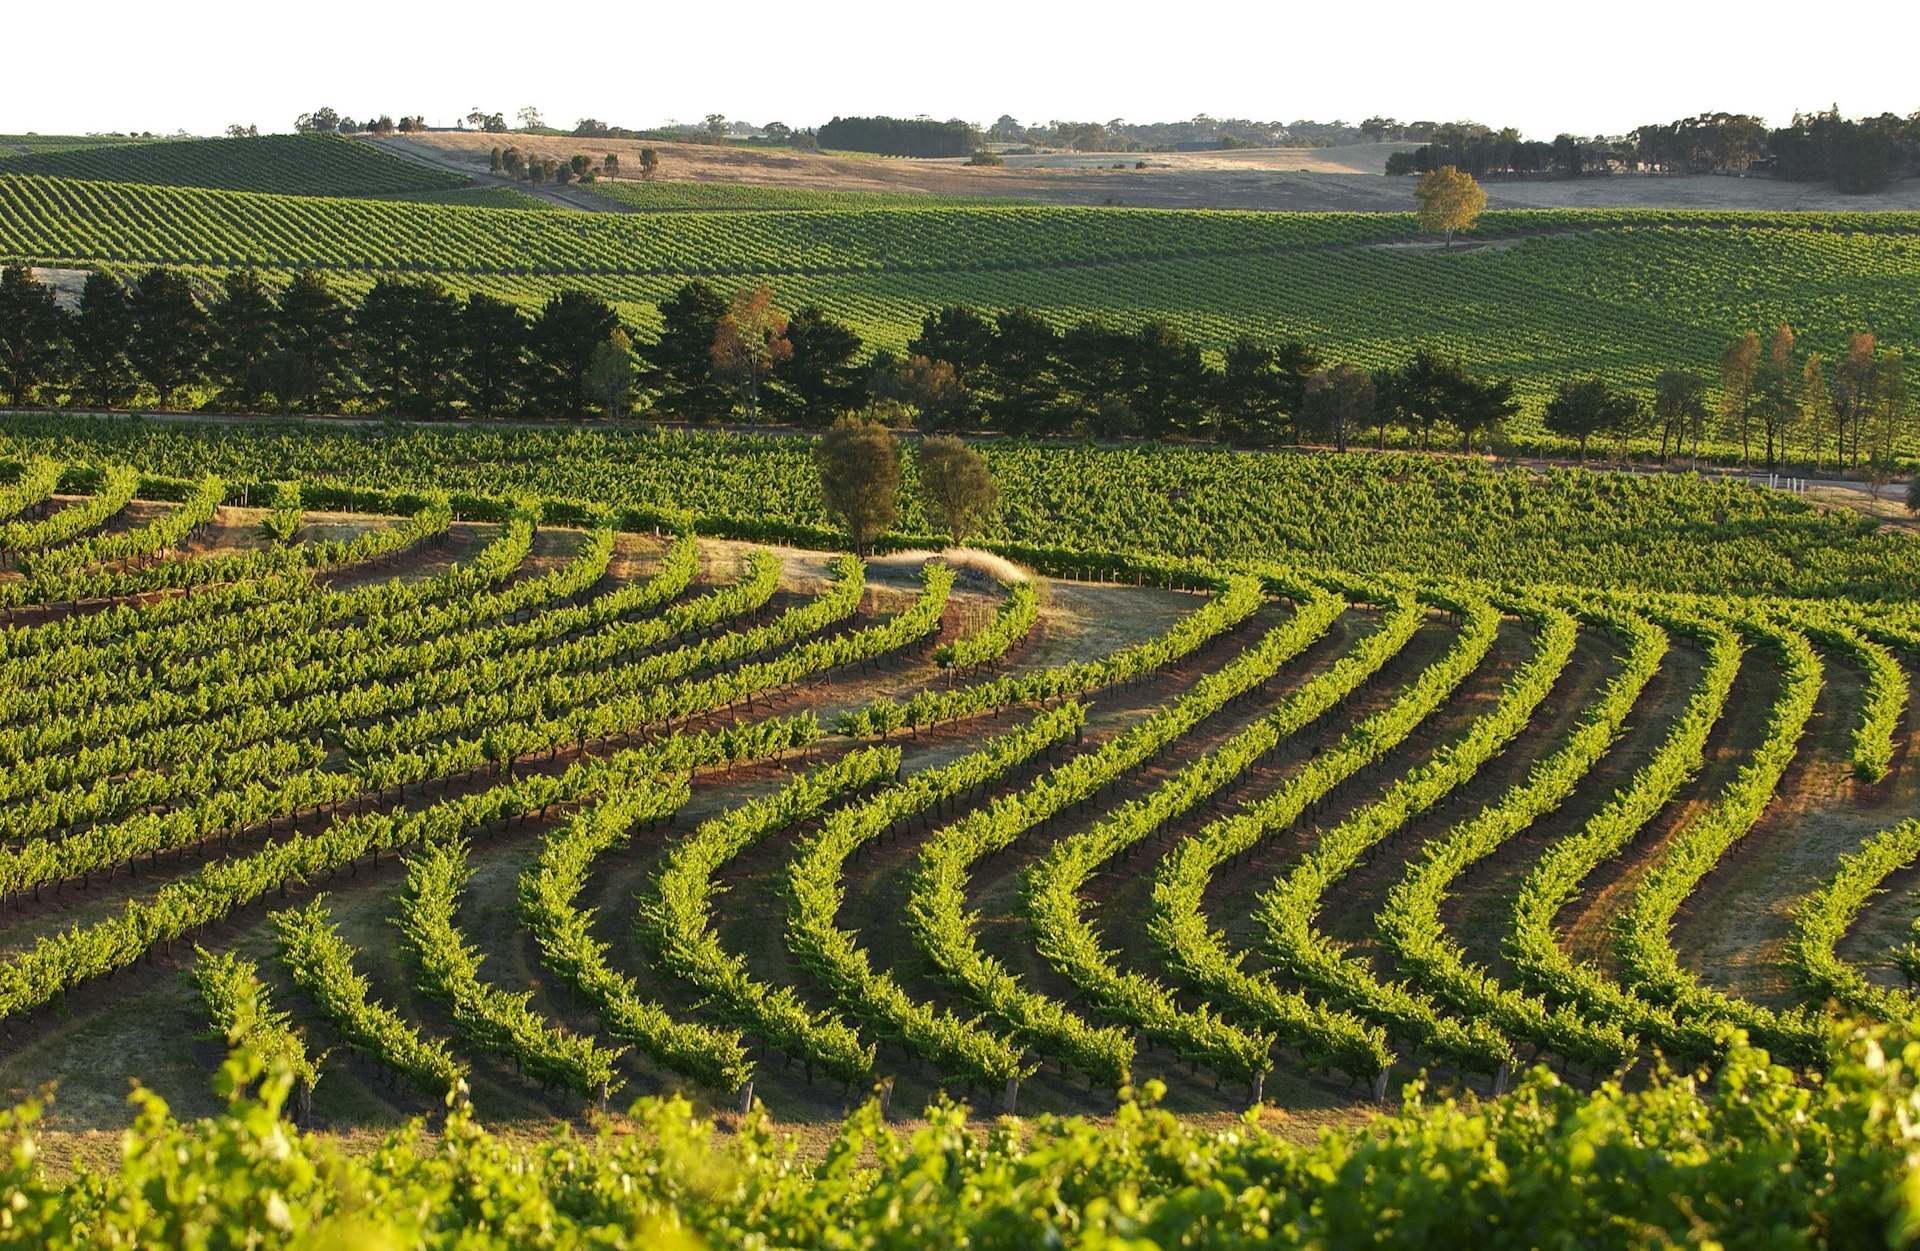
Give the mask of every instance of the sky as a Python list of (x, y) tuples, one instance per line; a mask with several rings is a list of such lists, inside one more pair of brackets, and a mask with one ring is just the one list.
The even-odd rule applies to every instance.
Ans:
[(350, 117), (423, 113), (431, 125), (450, 125), (475, 106), (509, 116), (528, 104), (565, 129), (584, 116), (635, 129), (718, 114), (756, 124), (815, 125), (839, 114), (1095, 121), (1171, 121), (1202, 114), (1267, 121), (1465, 120), (1517, 127), (1528, 136), (1611, 134), (1708, 110), (1756, 113), (1777, 124), (1836, 103), (1846, 115), (1920, 111), (1920, 77), (1911, 66), (1920, 35), (1920, 5), (1876, 1), (1794, 22), (1762, 5), (1622, 0), (1595, 8), (1547, 3), (1191, 4), (1155, 6), (987, 0), (964, 6), (747, 0), (669, 5), (581, 0), (548, 6), (470, 0), (454, 5), (294, 5), (251, 0), (73, 1), (11, 7), (0, 40), (9, 55), (0, 87), (0, 133), (120, 131), (219, 133), (232, 122), (285, 132), (299, 114), (327, 105)]

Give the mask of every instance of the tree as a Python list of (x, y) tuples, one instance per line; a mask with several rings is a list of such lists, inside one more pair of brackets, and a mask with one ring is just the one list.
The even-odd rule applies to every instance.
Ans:
[(233, 270), (224, 278), (220, 295), (209, 311), (210, 333), (208, 372), (211, 380), (218, 388), (218, 402), (241, 412), (253, 412), (255, 396), (259, 393), (255, 370), (275, 347), (274, 300), (255, 270)]
[(717, 327), (711, 350), (715, 378), (736, 388), (748, 422), (758, 421), (760, 391), (776, 367), (790, 359), (793, 349), (787, 337), (789, 318), (773, 304), (771, 289), (764, 283), (754, 288), (741, 288), (735, 293)]
[(532, 361), (542, 376), (543, 388), (570, 418), (582, 417), (591, 398), (586, 379), (597, 349), (622, 328), (617, 313), (605, 300), (578, 290), (566, 290), (551, 296), (531, 326), (528, 341)]
[(434, 279), (414, 280), (380, 278), (369, 291), (355, 314), (354, 328), (363, 363), (361, 368), (376, 402), (387, 413), (405, 416), (440, 416), (448, 411), (459, 359), (459, 306), (444, 286)]
[(651, 182), (657, 174), (660, 164), (658, 151), (651, 146), (641, 148), (639, 155), (639, 162), (642, 179)]
[(1284, 385), (1273, 347), (1242, 333), (1225, 351), (1223, 370), (1218, 380), (1215, 401), (1219, 439), (1258, 442), (1278, 442), (1281, 426), (1289, 411), (1283, 393)]
[(952, 367), (960, 382), (970, 387), (975, 385), (975, 374), (985, 370), (993, 352), (995, 333), (993, 325), (975, 308), (965, 305), (949, 305), (924, 315), (920, 334), (907, 345), (908, 354), (946, 362)]
[(617, 329), (593, 349), (584, 380), (584, 387), (587, 394), (604, 415), (610, 418), (624, 417), (631, 412), (634, 374), (631, 340), (623, 330)]
[(161, 408), (168, 408), (179, 389), (201, 378), (207, 350), (208, 321), (185, 276), (161, 266), (147, 270), (136, 282), (128, 298), (132, 324), (127, 353), (136, 372), (157, 391)]
[(1603, 379), (1590, 378), (1578, 381), (1561, 383), (1544, 409), (1544, 426), (1551, 433), (1578, 441), (1580, 463), (1586, 463), (1587, 442), (1592, 435), (1610, 433), (1623, 436), (1631, 431), (1636, 414), (1645, 409), (1638, 397), (1612, 389)]
[(51, 381), (61, 357), (64, 318), (50, 288), (38, 281), (26, 266), (15, 262), (0, 272), (0, 367), (11, 406), (18, 408), (28, 404), (40, 386)]
[(1827, 380), (1824, 353), (1811, 350), (1803, 364), (1800, 387), (1801, 404), (1798, 422), (1798, 432), (1807, 452), (1807, 459), (1817, 471), (1824, 462), (1825, 434), (1831, 423), (1831, 394)]
[(1683, 439), (1691, 435), (1697, 456), (1699, 434), (1707, 413), (1705, 380), (1692, 371), (1670, 367), (1655, 378), (1653, 409), (1661, 434), (1660, 458), (1663, 463), (1667, 460), (1669, 441), (1678, 449)]
[(642, 353), (647, 366), (643, 380), (662, 395), (661, 406), (681, 420), (707, 421), (720, 419), (732, 406), (725, 389), (715, 380), (712, 351), (721, 319), (727, 314), (727, 301), (708, 284), (698, 278), (688, 282), (659, 307), (663, 325), (658, 340)]
[(1837, 438), (1837, 457), (1843, 465), (1848, 461), (1850, 435), (1853, 462), (1857, 464), (1861, 440), (1860, 433), (1876, 389), (1877, 345), (1872, 333), (1862, 332), (1851, 335), (1846, 353), (1834, 370), (1830, 392)]
[(900, 447), (897, 437), (883, 425), (855, 416), (844, 416), (819, 438), (814, 454), (826, 510), (846, 528), (854, 552), (864, 554), (874, 540), (892, 524), (896, 515), (896, 499), (901, 480)]
[(1059, 339), (1051, 324), (1030, 308), (1019, 305), (997, 316), (986, 370), (996, 394), (987, 403), (988, 414), (1002, 429), (1015, 434), (1050, 434), (1059, 415), (1058, 388), (1054, 368)]
[(1429, 348), (1420, 347), (1406, 364), (1383, 375), (1376, 385), (1381, 409), (1393, 415), (1417, 441), (1422, 451), (1429, 450), (1432, 426), (1447, 419), (1453, 394), (1465, 373), (1456, 362), (1445, 361)]
[(789, 350), (785, 359), (774, 362), (773, 375), (781, 389), (770, 397), (770, 407), (776, 407), (784, 418), (799, 424), (824, 428), (840, 415), (858, 408), (866, 396), (865, 377), (855, 360), (863, 345), (857, 332), (810, 303), (796, 312), (787, 324), (786, 337)]
[(92, 271), (85, 282), (77, 308), (67, 324), (67, 339), (76, 381), (88, 404), (107, 409), (130, 398), (134, 384), (126, 353), (132, 322), (127, 290), (117, 278), (105, 271)]
[(1750, 460), (1751, 419), (1753, 408), (1753, 392), (1761, 350), (1758, 334), (1750, 330), (1726, 346), (1721, 355), (1721, 395), (1723, 427), (1742, 444), (1742, 464)]
[(706, 115), (703, 125), (704, 136), (709, 142), (718, 143), (726, 139), (730, 132), (730, 126), (724, 115), (716, 113)]
[(299, 401), (313, 392), (314, 382), (310, 365), (302, 353), (285, 347), (272, 350), (252, 367), (247, 385), (253, 394), (265, 394), (274, 400), (277, 410), (283, 415), (290, 413)]
[(916, 415), (916, 426), (923, 431), (956, 431), (966, 428), (974, 410), (974, 399), (950, 362), (915, 355), (891, 372), (879, 374), (873, 389), (876, 395), (898, 401), (911, 407)]
[(476, 291), (470, 294), (459, 315), (460, 356), (456, 369), (461, 394), (470, 411), (483, 418), (517, 410), (523, 397), (529, 335), (528, 323), (516, 305)]
[(1302, 424), (1318, 438), (1331, 440), (1339, 452), (1346, 453), (1352, 433), (1373, 423), (1377, 407), (1377, 394), (1373, 378), (1365, 371), (1351, 364), (1342, 364), (1329, 369), (1321, 369), (1308, 379), (1304, 392), (1300, 415)]
[(235, 124), (227, 126), (225, 133), (228, 138), (236, 138), (257, 137), (259, 133), (257, 125), (253, 124)]
[(1210, 422), (1209, 408), (1214, 389), (1198, 345), (1188, 340), (1176, 327), (1158, 319), (1148, 319), (1133, 337), (1131, 360), (1132, 393), (1135, 406), (1149, 436), (1158, 437), (1205, 428)]
[(296, 120), (296, 130), (305, 133), (336, 133), (341, 127), (342, 119), (335, 109), (324, 106), (312, 112), (300, 115)]
[(1492, 434), (1519, 412), (1519, 404), (1514, 397), (1514, 382), (1511, 378), (1483, 379), (1462, 373), (1455, 361), (1455, 376), (1450, 386), (1446, 419), (1462, 436), (1462, 452), (1471, 452), (1474, 439)]
[(1085, 412), (1095, 412), (1109, 398), (1128, 397), (1135, 382), (1133, 334), (1098, 317), (1090, 317), (1081, 320), (1061, 335), (1056, 355), (1058, 377), (1064, 403)]
[(953, 436), (932, 436), (922, 443), (918, 457), (918, 474), (923, 506), (929, 520), (950, 536), (954, 545), (961, 546), (969, 535), (976, 533), (997, 504), (997, 489), (984, 457)]
[(620, 168), (618, 153), (608, 153), (603, 156), (601, 166), (604, 176), (610, 180), (617, 180)]
[[(345, 302), (333, 292), (321, 272), (305, 269), (297, 271), (275, 305), (276, 334), (283, 349), (296, 355), (303, 364), (298, 370), (281, 369), (280, 385), (299, 388), (292, 401), (310, 408), (334, 398), (351, 344), (351, 318)], [(270, 385), (285, 409), (290, 403)]]
[(516, 114), (519, 129), (523, 131), (541, 130), (547, 128), (544, 119), (539, 109), (531, 105), (527, 105), (518, 110)]
[(1900, 348), (1891, 348), (1882, 353), (1877, 364), (1870, 455), (1889, 465), (1894, 462), (1897, 444), (1905, 430), (1910, 397), (1905, 379), (1904, 354)]
[(1469, 229), (1486, 206), (1486, 194), (1474, 178), (1449, 164), (1424, 174), (1416, 184), (1415, 195), (1420, 226), (1427, 232), (1444, 232), (1449, 251), (1454, 232)]
[(1794, 359), (1795, 336), (1791, 328), (1783, 323), (1773, 333), (1765, 356), (1756, 369), (1753, 391), (1766, 442), (1766, 467), (1770, 472), (1777, 467), (1777, 455), (1781, 434), (1799, 411), (1800, 401), (1798, 391), (1801, 369)]

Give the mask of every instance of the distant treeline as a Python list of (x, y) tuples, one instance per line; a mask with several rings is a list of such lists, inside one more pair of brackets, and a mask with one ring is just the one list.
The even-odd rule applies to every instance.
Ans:
[(1877, 191), (1920, 161), (1920, 112), (1904, 118), (1892, 114), (1848, 120), (1833, 111), (1796, 115), (1789, 126), (1770, 129), (1761, 118), (1743, 114), (1713, 113), (1640, 127), (1621, 137), (1583, 137), (1563, 133), (1551, 141), (1523, 140), (1515, 128), (1494, 129), (1469, 122), (1440, 127), (1422, 148), (1389, 156), (1387, 174), (1415, 174), (1450, 164), (1481, 179), (1536, 176), (1575, 178), (1629, 171), (1681, 173), (1760, 172), (1795, 181), (1830, 182), (1845, 193)]
[(883, 155), (939, 158), (969, 155), (978, 145), (979, 136), (975, 126), (963, 121), (940, 122), (929, 119), (900, 119), (888, 117), (836, 117), (816, 131), (821, 148), (875, 153)]

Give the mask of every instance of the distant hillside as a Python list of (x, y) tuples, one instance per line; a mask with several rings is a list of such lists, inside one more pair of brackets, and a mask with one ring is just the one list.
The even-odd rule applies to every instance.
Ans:
[(351, 139), (311, 134), (194, 140), (174, 140), (32, 152), (0, 157), (0, 173), (43, 175), (101, 181), (302, 195), (372, 196), (461, 189), (472, 185), (463, 175), (412, 162)]

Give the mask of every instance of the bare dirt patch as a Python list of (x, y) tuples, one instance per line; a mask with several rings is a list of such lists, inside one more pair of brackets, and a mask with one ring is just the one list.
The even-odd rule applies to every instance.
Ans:
[[(490, 182), (501, 181), (488, 172), (490, 150), (508, 143), (540, 156), (618, 155), (624, 168), (637, 169), (639, 148), (652, 146), (660, 156), (659, 180), (844, 191), (1024, 199), (1047, 204), (1284, 211), (1408, 212), (1413, 209), (1413, 179), (1384, 177), (1386, 157), (1413, 144), (1365, 144), (1326, 149), (1250, 149), (1186, 153), (1048, 153), (1006, 156), (1001, 167), (973, 167), (961, 159), (934, 160), (777, 151), (632, 140), (446, 132), (382, 140), (382, 147)], [(1620, 175), (1576, 181), (1487, 183), (1490, 208), (1668, 208), (1837, 211), (1920, 208), (1920, 179), (1904, 179), (1871, 196), (1845, 196), (1826, 186), (1755, 177)], [(620, 212), (622, 206), (586, 192), (516, 183), (566, 207)]]

